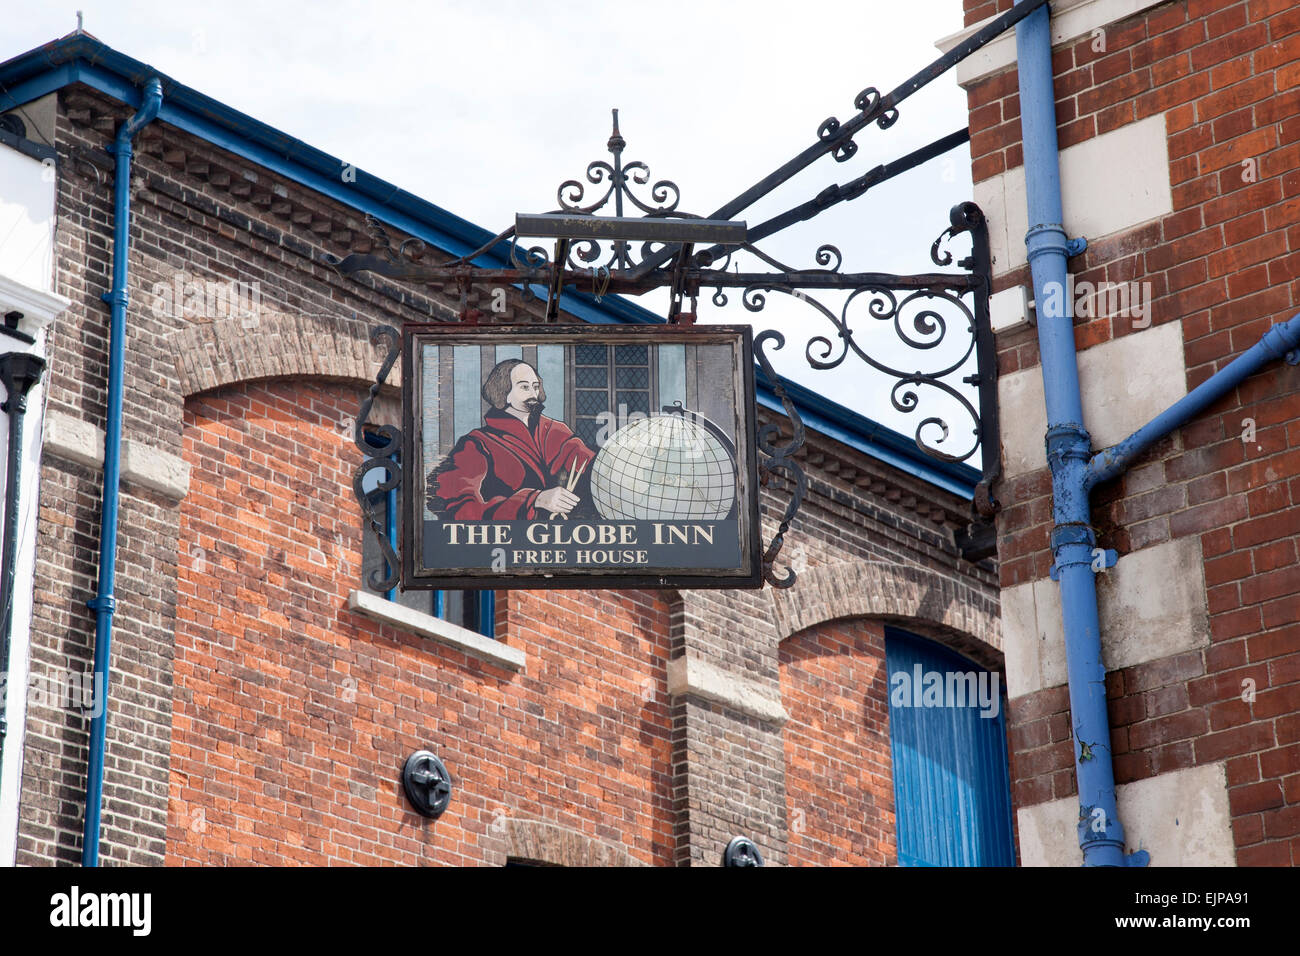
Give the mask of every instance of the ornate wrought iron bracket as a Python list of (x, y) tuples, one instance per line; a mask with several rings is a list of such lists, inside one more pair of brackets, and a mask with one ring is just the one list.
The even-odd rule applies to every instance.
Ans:
[[(844, 163), (859, 151), (853, 137), (871, 126), (887, 130), (899, 119), (899, 103), (1048, 2), (1023, 0), (889, 93), (867, 87), (853, 100), (857, 114), (843, 122), (831, 116), (819, 124), (814, 144), (706, 217), (681, 211), (678, 185), (667, 179), (652, 182), (649, 167), (641, 161), (625, 162), (616, 109), (607, 146), (612, 159), (588, 163), (584, 178), (565, 180), (557, 190), (557, 211), (523, 218), (476, 249), (454, 260), (434, 263), (421, 239), (410, 238), (395, 245), (379, 222), (368, 218), (374, 251), (323, 260), (347, 277), (369, 272), (393, 279), (456, 287), (461, 295), (460, 321), (476, 322), (483, 314), (469, 307), (469, 285), (517, 287), (526, 301), (545, 289), (545, 320), (556, 321), (565, 289), (602, 294), (640, 294), (660, 287), (670, 289), (670, 323), (692, 323), (699, 290), (711, 288), (714, 305), (726, 305), (728, 289), (741, 289), (741, 302), (749, 312), (762, 312), (771, 293), (779, 292), (812, 308), (831, 328), (806, 340), (805, 357), (812, 369), (829, 371), (852, 357), (894, 381), (888, 396), (896, 412), (918, 415), (913, 439), (924, 453), (947, 463), (967, 462), (980, 452), (983, 470), (974, 493), (974, 523), (957, 537), (964, 555), (975, 561), (992, 553), (991, 518), (999, 508), (991, 489), (1000, 474), (994, 343), (989, 318), (991, 259), (984, 215), (973, 203), (961, 203), (950, 211), (950, 224), (931, 247), (931, 261), (940, 268), (954, 263), (946, 244), (969, 233), (972, 251), (955, 264), (964, 271), (903, 275), (841, 272), (843, 254), (831, 244), (816, 247), (814, 268), (795, 268), (765, 253), (756, 243), (968, 141), (969, 133), (962, 129), (848, 182), (828, 186), (816, 196), (752, 228), (732, 218), (824, 155)], [(803, 439), (803, 425), (763, 352), (769, 344), (779, 350), (785, 339), (767, 332), (756, 339), (756, 356), (790, 418), (795, 442), (778, 446), (773, 425), (759, 435), (765, 476), (780, 475), (794, 482), (795, 493), (764, 559), (766, 579), (778, 587), (793, 582), (793, 571), (779, 576), (771, 569), (806, 487), (793, 456)], [(360, 430), (370, 403), (396, 357), (397, 342), (358, 421), (357, 442), (369, 459), (357, 476), (356, 492), (366, 508), (359, 481), (371, 468), (387, 467), (386, 490), (401, 481), (401, 463), (364, 440)], [(542, 244), (522, 244), (518, 229), (556, 218), (583, 222), (585, 233), (558, 238), (552, 253)], [(878, 348), (879, 330), (888, 327), (919, 361), (904, 368)], [(955, 430), (943, 414), (923, 411), (923, 397), (932, 395), (965, 418)], [(706, 226), (733, 229), (708, 248), (695, 249), (695, 239)], [(393, 580), (396, 555), (369, 513), (391, 572), (379, 584)], [(632, 206), (641, 213), (635, 239), (629, 238), (624, 211)], [(833, 309), (810, 294), (827, 291), (846, 293)], [(973, 403), (958, 385), (974, 387), (979, 398)], [(377, 432), (380, 442), (391, 441), (396, 428)], [(740, 258), (759, 263), (756, 268), (741, 272)], [(594, 215), (612, 205), (613, 217)]]

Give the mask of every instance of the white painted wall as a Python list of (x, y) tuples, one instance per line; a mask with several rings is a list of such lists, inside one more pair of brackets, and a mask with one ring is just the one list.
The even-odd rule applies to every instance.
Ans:
[[(31, 352), (44, 356), (48, 324), (70, 304), (67, 298), (53, 294), (55, 184), (53, 168), (5, 146), (0, 146), (0, 314), (18, 310), (24, 314), (18, 328), (36, 338), (33, 346), (8, 336), (0, 336), (0, 352)], [(3, 677), (6, 690), (2, 700), (9, 726), (0, 773), (0, 865), (14, 864), (27, 697), (30, 633), (38, 509), (38, 487), (45, 389), (43, 380), (30, 391), (23, 429), (22, 470), (20, 477), (19, 527), (9, 671)], [(9, 416), (0, 415), (0, 504), (6, 480)]]
[(55, 178), (53, 165), (43, 163), (8, 147), (0, 147), (0, 275), (40, 292), (52, 292), (54, 243)]

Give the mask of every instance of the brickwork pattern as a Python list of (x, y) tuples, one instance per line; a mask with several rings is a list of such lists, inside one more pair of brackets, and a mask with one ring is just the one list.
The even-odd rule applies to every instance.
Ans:
[[(885, 616), (1000, 668), (1000, 642), (996, 630), (995, 568), (992, 561), (975, 567), (959, 558), (952, 534), (969, 520), (969, 505), (922, 482), (813, 434), (799, 458), (809, 477), (809, 493), (791, 528), (777, 566), (792, 566), (800, 577), (789, 591), (682, 591), (671, 612), (673, 658), (689, 652), (723, 668), (780, 689), (782, 642), (796, 630), (848, 616)], [(674, 792), (678, 815), (678, 864), (714, 865), (731, 836), (750, 835), (772, 863), (786, 862), (789, 833), (782, 776), (786, 753), (781, 730), (712, 702), (689, 697), (674, 703)], [(875, 582), (888, 597), (874, 607), (842, 582), (862, 561), (887, 563), (900, 572)], [(770, 540), (790, 492), (777, 480), (763, 490), (764, 541)], [(762, 739), (749, 743), (758, 767), (741, 781), (732, 767), (742, 730)], [(765, 411), (759, 421), (776, 421)]]
[[(1292, 368), (1277, 365), (1256, 376), (1186, 427), (1156, 444), (1126, 475), (1093, 493), (1098, 545), (1125, 553), (1177, 538), (1198, 535), (1203, 553), (1211, 634), (1208, 648), (1111, 673), (1108, 682), (1117, 780), (1122, 783), (1181, 768), (1225, 759), (1239, 864), (1300, 864), (1300, 479), (1300, 385)], [(1164, 114), (1174, 212), (1119, 235), (1094, 240), (1069, 266), (1079, 282), (1151, 283), (1151, 323), (1181, 322), (1188, 389), (1201, 383), (1254, 343), (1270, 325), (1300, 313), (1300, 9), (1288, 0), (1183, 0), (1159, 5), (1104, 30), (1104, 48), (1089, 34), (1054, 50), (1058, 128), (1063, 148), (1147, 117)], [(1075, 793), (1065, 688), (1049, 688), (1011, 702), (1010, 724), (1015, 804), (1025, 806)], [(996, 492), (1006, 507), (999, 520), (1000, 578), (1004, 587), (1045, 577), (1050, 565), (1050, 476), (1042, 470), (1002, 482)], [(1022, 164), (1017, 76), (1013, 67), (969, 88), (974, 178), (977, 182)], [(1035, 329), (1021, 328), (998, 336), (1000, 374), (1038, 365)], [(1140, 331), (1129, 317), (1075, 318), (1075, 339), (1079, 349)], [(967, 0), (967, 24), (1011, 6)], [(1028, 269), (997, 276), (995, 289), (1030, 283)]]
[(889, 727), (888, 687), (883, 627), (879, 622), (859, 620), (821, 625), (797, 634), (781, 645), (781, 677), (783, 698), (791, 716), (785, 728), (786, 788), (789, 817), (789, 858), (792, 865), (893, 866), (897, 852)]
[[(371, 374), (378, 360), (353, 316), (361, 313), (391, 322), (447, 315), (446, 302), (380, 284), (346, 283), (318, 262), (320, 253), (366, 248), (359, 214), (306, 193), (271, 173), (157, 122), (139, 134), (134, 157), (124, 438), (180, 456), (185, 389), (225, 375), (349, 375), (351, 367), (314, 358), (332, 347)], [(171, 666), (179, 519), (178, 503), (124, 487), (119, 542), (110, 713), (101, 857), (103, 863), (158, 863), (164, 860), (172, 693)], [(73, 301), (49, 336), (48, 408), (104, 427), (109, 306), (99, 297), (111, 285), (112, 211), (112, 157), (104, 151), (129, 110), (84, 87), (60, 90), (55, 139), (59, 157), (56, 288)], [(33, 665), (80, 675), (90, 668), (95, 620), (84, 605), (95, 593), (102, 474), (47, 456), (43, 463), (32, 646)], [(71, 862), (80, 858), (89, 720), (78, 713), (36, 706), (29, 723), (20, 806), (19, 862)], [(174, 288), (178, 275), (184, 280), (259, 283), (262, 311), (239, 322), (239, 332), (261, 346), (256, 354), (229, 344), (241, 336), (199, 302), (166, 304), (159, 291)], [(505, 317), (529, 320), (515, 298)], [(230, 374), (221, 346), (239, 368)]]
[[(192, 487), (183, 509), (168, 863), (483, 863), (510, 820), (541, 819), (618, 848), (647, 863), (667, 863), (671, 856), (668, 710), (662, 676), (667, 655), (665, 608), (654, 594), (598, 592), (590, 595), (507, 593), (503, 615), (508, 642), (528, 653), (528, 673), (520, 676), (367, 620), (345, 610), (346, 593), (360, 578), (360, 533), (348, 488), (358, 456), (333, 424), (351, 405), (349, 394), (329, 385), (282, 381), (236, 385), (192, 399), (186, 415), (186, 455), (193, 468)], [(457, 787), (448, 813), (431, 824), (409, 810), (396, 775), (408, 753), (432, 748), (448, 766)]]
[[(451, 317), (456, 289), (421, 292), (377, 279), (343, 280), (319, 258), (370, 249), (360, 213), (157, 121), (136, 139), (125, 436), (184, 458), (193, 468), (190, 495), (179, 503), (126, 489), (119, 542), (119, 590), (102, 857), (108, 863), (333, 862), (500, 862), (530, 846), (577, 858), (714, 866), (731, 836), (751, 835), (774, 864), (789, 861), (783, 730), (717, 703), (666, 694), (666, 663), (688, 652), (779, 692), (781, 641), (771, 592), (500, 592), (497, 634), (528, 653), (526, 673), (513, 675), (345, 610), (346, 593), (360, 582), (360, 530), (351, 488), (350, 423), (382, 355), (366, 339), (371, 325)], [(806, 575), (864, 558), (941, 574), (982, 610), (944, 630), (945, 641), (965, 640), (997, 662), (987, 618), (996, 606), (997, 566), (962, 563), (952, 537), (969, 519), (969, 502), (814, 434), (802, 455), (811, 491), (788, 536), (783, 559)], [(103, 428), (105, 388), (112, 207), (111, 184), (93, 170), (128, 109), (76, 85), (59, 92), (58, 290), (74, 300), (51, 340), (50, 407)], [(83, 603), (94, 595), (101, 475), (48, 456), (44, 462), (32, 655), (35, 667), (85, 669), (91, 655), (93, 620)], [(21, 803), (20, 863), (75, 862), (79, 855), (88, 722), (75, 713), (36, 710), (30, 715)], [(458, 784), (451, 811), (432, 825), (408, 811), (395, 776), (407, 754), (423, 746), (439, 751)], [(205, 303), (166, 300), (178, 280), (257, 283), (261, 306), (250, 316), (214, 315)], [(501, 322), (534, 322), (542, 306), (511, 293)], [(780, 514), (789, 493), (778, 478), (762, 491), (765, 515)], [(384, 400), (377, 418), (395, 422), (395, 402)]]

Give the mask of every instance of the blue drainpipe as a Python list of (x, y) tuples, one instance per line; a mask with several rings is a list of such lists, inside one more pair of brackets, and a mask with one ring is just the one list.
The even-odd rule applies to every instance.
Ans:
[(1085, 866), (1147, 865), (1147, 851), (1124, 855), (1125, 834), (1117, 814), (1094, 570), (1095, 540), (1090, 521), (1089, 493), (1098, 484), (1118, 476), (1150, 445), (1209, 407), (1264, 365), (1282, 358), (1300, 365), (1300, 315), (1272, 327), (1255, 346), (1125, 440), (1093, 456), (1083, 417), (1065, 260), (1087, 246), (1083, 240), (1067, 240), (1063, 225), (1051, 55), (1049, 9), (1046, 5), (1017, 24), (1018, 65), (1029, 228), (1026, 239), (1037, 307), (1037, 325), (1047, 418), (1046, 448), (1053, 486), (1053, 575), (1059, 582), (1066, 650), (1079, 804), (1078, 836)]
[(1117, 813), (1093, 561), (1095, 538), (1091, 528), (1086, 478), (1092, 443), (1084, 427), (1070, 302), (1067, 294), (1067, 256), (1082, 250), (1068, 242), (1063, 226), (1051, 50), (1049, 9), (1046, 5), (1017, 24), (1018, 65), (1029, 228), (1026, 239), (1038, 313), (1037, 324), (1047, 416), (1047, 458), (1052, 474), (1054, 527), (1050, 538), (1064, 622), (1074, 752), (1080, 809), (1078, 835), (1085, 866), (1125, 866), (1124, 832)]
[(117, 541), (124, 382), (124, 345), (128, 290), (127, 278), (130, 213), (130, 177), (132, 141), (136, 134), (157, 116), (162, 102), (162, 82), (157, 76), (146, 83), (140, 111), (123, 125), (110, 149), (116, 156), (114, 208), (114, 241), (112, 290), (101, 297), (111, 304), (110, 345), (98, 588), (96, 597), (87, 604), (96, 614), (94, 673), (97, 684), (102, 689), (103, 701), (92, 721), (82, 855), (82, 866), (98, 866), (98, 857), (109, 690), (108, 674), (114, 609), (115, 562)]

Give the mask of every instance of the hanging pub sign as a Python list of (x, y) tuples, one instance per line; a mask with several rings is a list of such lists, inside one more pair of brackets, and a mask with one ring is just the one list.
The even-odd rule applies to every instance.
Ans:
[(475, 327), (409, 324), (403, 328), (405, 469), (402, 535), (402, 583), (405, 588), (761, 587), (751, 328), (744, 326), (595, 326)]

